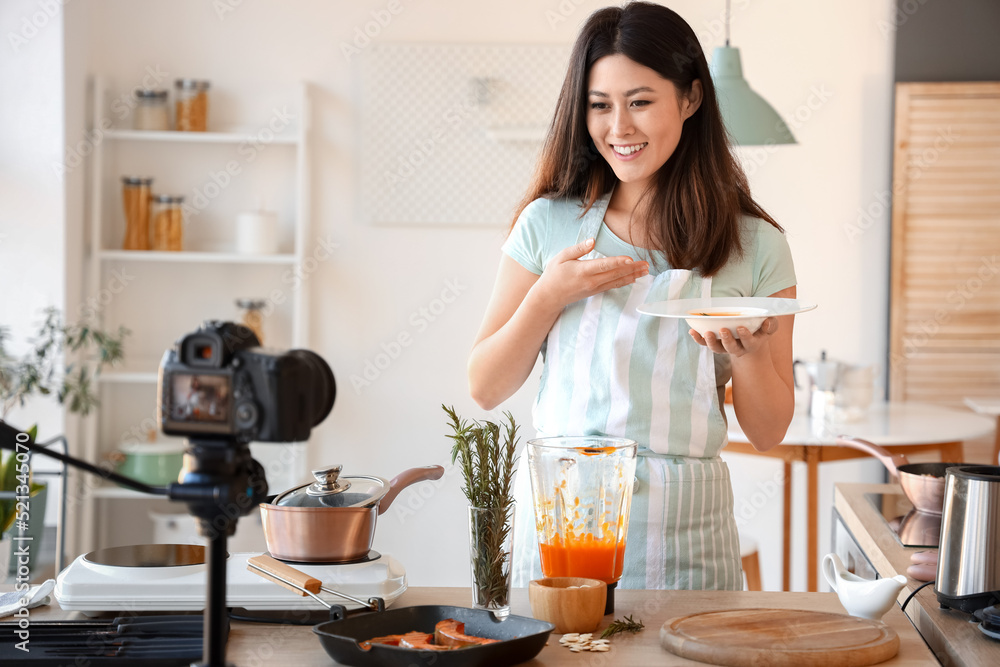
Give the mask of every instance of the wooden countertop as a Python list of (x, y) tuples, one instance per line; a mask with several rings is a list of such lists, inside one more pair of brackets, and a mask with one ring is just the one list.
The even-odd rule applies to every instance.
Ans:
[[(964, 667), (984, 665), (1000, 665), (1000, 642), (985, 637), (965, 613), (939, 609), (933, 585), (929, 585), (916, 594), (904, 611), (943, 664)], [(901, 488), (895, 484), (836, 484), (834, 505), (847, 527), (880, 576), (889, 577), (901, 574), (905, 576), (907, 567), (911, 564), (910, 554), (929, 549), (903, 547), (888, 526), (882, 515), (864, 495), (869, 494), (886, 494), (903, 498)], [(910, 594), (923, 583), (908, 577), (908, 583), (899, 595), (898, 601), (901, 605)]]
[[(812, 610), (845, 613), (835, 594), (823, 593), (689, 591), (617, 591), (615, 618), (630, 615), (645, 622), (645, 630), (638, 635), (614, 636), (610, 653), (573, 653), (558, 644), (558, 636), (553, 636), (536, 659), (524, 664), (531, 666), (635, 665), (666, 664), (672, 666), (703, 664), (674, 656), (659, 646), (659, 629), (667, 619), (703, 611), (763, 607)], [(278, 655), (282, 664), (300, 667), (327, 667), (335, 663), (325, 653), (310, 627), (270, 625), (233, 622), (226, 659), (239, 667), (272, 663)], [(895, 607), (883, 619), (901, 637), (900, 650), (896, 657), (881, 664), (890, 667), (937, 666), (938, 662), (909, 622)], [(465, 606), (470, 605), (470, 591), (466, 588), (411, 588), (396, 602), (393, 607), (428, 604), (453, 604)], [(77, 613), (64, 612), (56, 606), (32, 610), (31, 619), (36, 621), (81, 616)], [(512, 609), (515, 614), (530, 615), (526, 589), (516, 589), (513, 594)], [(609, 615), (602, 624), (602, 630), (612, 619)]]

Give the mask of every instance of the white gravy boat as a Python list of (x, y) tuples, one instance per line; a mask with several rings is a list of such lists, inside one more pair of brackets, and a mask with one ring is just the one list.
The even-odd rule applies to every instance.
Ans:
[(839, 557), (833, 553), (824, 556), (821, 569), (825, 578), (833, 590), (837, 593), (842, 605), (850, 615), (878, 621), (894, 604), (900, 591), (907, 582), (906, 576), (898, 575), (892, 578), (885, 578), (873, 580), (864, 579), (848, 571)]

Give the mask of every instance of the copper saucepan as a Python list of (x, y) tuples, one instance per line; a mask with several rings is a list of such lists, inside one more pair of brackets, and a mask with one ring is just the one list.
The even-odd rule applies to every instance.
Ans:
[(885, 449), (868, 441), (840, 435), (837, 439), (837, 445), (861, 450), (880, 460), (892, 475), (897, 478), (905, 496), (918, 511), (938, 515), (942, 513), (945, 486), (945, 474), (948, 467), (964, 465), (960, 463), (943, 463), (935, 462), (910, 464), (904, 454), (892, 454)]
[(354, 561), (365, 557), (371, 548), (377, 516), (385, 512), (403, 488), (420, 481), (440, 479), (444, 472), (443, 467), (435, 465), (409, 469), (401, 473), (390, 482), (375, 476), (340, 476), (341, 465), (312, 471), (317, 481), (291, 489), (260, 505), (263, 528), (268, 551), (275, 558), (294, 561), (334, 563)]

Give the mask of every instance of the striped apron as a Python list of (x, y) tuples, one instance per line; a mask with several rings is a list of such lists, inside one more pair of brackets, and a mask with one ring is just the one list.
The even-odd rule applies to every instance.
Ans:
[[(607, 435), (631, 438), (640, 445), (621, 587), (644, 589), (742, 589), (742, 575), (728, 466), (717, 456), (726, 443), (726, 427), (717, 392), (714, 353), (692, 341), (682, 320), (641, 315), (635, 310), (640, 304), (670, 299), (710, 297), (711, 279), (692, 271), (675, 269), (641, 278), (629, 286), (610, 290), (567, 306), (548, 335), (543, 350), (545, 363), (533, 411), (534, 425), (539, 437), (566, 435)], [(514, 586), (526, 586), (529, 580), (541, 577), (529, 475), (521, 469), (514, 484), (517, 502), (513, 574)], [(598, 236), (610, 196), (598, 201), (582, 219), (578, 242)], [(594, 249), (585, 259), (604, 257)], [(527, 466), (526, 455), (521, 455), (522, 468)]]

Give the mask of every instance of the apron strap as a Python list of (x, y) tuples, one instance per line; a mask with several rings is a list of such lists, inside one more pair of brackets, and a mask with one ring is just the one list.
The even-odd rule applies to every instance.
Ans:
[(577, 241), (579, 243), (591, 238), (595, 239), (595, 248), (592, 252), (596, 251), (596, 237), (604, 221), (604, 217), (609, 204), (611, 194), (610, 192), (595, 201), (593, 205), (586, 213), (582, 219)]

